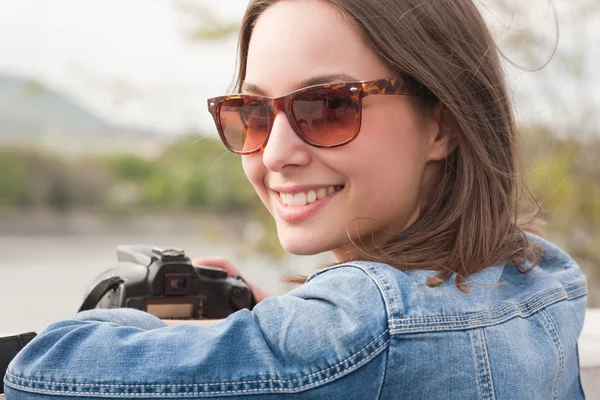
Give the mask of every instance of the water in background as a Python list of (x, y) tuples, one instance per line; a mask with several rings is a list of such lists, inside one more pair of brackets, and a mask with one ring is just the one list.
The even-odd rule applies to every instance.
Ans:
[(105, 236), (14, 236), (0, 238), (0, 336), (31, 331), (38, 332), (51, 323), (66, 318), (76, 313), (92, 280), (103, 271), (116, 265), (116, 246), (123, 244), (149, 244), (162, 247), (182, 247), (192, 259), (203, 256), (223, 256), (229, 258), (245, 277), (274, 295), (282, 294), (296, 287), (279, 281), (282, 276), (292, 273), (308, 273), (322, 263), (332, 261), (329, 255), (302, 257), (289, 255), (278, 261), (256, 255), (247, 256), (242, 260), (236, 254), (234, 245), (204, 245), (199, 237), (187, 236), (180, 237), (150, 236)]

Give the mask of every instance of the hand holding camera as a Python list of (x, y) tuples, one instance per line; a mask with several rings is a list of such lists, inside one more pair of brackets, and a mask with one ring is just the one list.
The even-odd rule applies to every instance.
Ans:
[[(228, 276), (241, 276), (241, 274), (237, 268), (228, 260), (222, 257), (201, 257), (203, 258), (198, 258), (193, 261), (193, 265), (198, 266), (207, 266), (224, 269), (228, 274)], [(269, 294), (262, 289), (251, 282), (247, 280), (245, 280), (250, 287), (256, 299), (257, 304), (258, 303), (270, 296)]]
[[(139, 309), (163, 319), (190, 320), (221, 319), (236, 311), (245, 308), (251, 309), (258, 301), (254, 296), (252, 289), (239, 275), (239, 271), (225, 259), (219, 258), (198, 259), (194, 265), (181, 249), (163, 249), (146, 245), (124, 245), (117, 248), (118, 265), (97, 277), (87, 297), (79, 311), (95, 308), (114, 308), (125, 307)], [(261, 301), (266, 295), (262, 290), (257, 289)]]
[[(193, 264), (182, 249), (162, 249), (147, 245), (124, 245), (117, 248), (118, 263), (116, 267), (103, 272), (92, 284), (79, 312), (95, 308), (113, 308), (128, 307), (145, 311), (165, 320), (168, 325), (194, 320), (203, 325), (209, 325), (243, 308), (252, 309), (255, 304), (268, 296), (263, 290), (244, 281), (239, 272), (228, 260), (218, 257), (199, 258)], [(9, 363), (18, 352), (35, 336), (34, 332), (15, 336), (0, 338), (0, 377), (4, 375)], [(0, 379), (0, 400), (3, 400), (3, 385)]]

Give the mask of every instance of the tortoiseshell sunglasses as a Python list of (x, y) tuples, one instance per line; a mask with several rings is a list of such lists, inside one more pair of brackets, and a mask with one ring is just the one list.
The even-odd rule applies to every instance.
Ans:
[(296, 134), (305, 142), (315, 147), (330, 148), (341, 146), (350, 142), (357, 137), (361, 127), (362, 99), (369, 95), (423, 95), (423, 86), (409, 77), (394, 77), (367, 81), (315, 85), (300, 89), (278, 98), (252, 95), (232, 95), (208, 99), (208, 108), (214, 119), (221, 139), (227, 148), (236, 154), (245, 155), (261, 152), (266, 146), (273, 124), (276, 111), (283, 111)]

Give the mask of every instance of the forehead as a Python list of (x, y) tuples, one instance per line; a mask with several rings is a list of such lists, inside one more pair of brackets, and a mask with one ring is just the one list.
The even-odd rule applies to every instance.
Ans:
[(260, 87), (263, 92), (271, 96), (279, 96), (294, 90), (298, 83), (316, 76), (342, 74), (354, 76), (363, 81), (388, 76), (390, 72), (340, 12), (321, 0), (294, 1), (281, 1), (270, 7), (257, 19), (249, 45), (245, 82)]

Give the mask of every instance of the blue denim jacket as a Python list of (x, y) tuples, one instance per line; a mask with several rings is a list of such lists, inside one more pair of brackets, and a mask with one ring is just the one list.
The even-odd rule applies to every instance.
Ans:
[(5, 377), (7, 400), (41, 400), (83, 398), (199, 398), (214, 397), (266, 399), (512, 399), (583, 399), (579, 376), (577, 341), (583, 323), (586, 300), (586, 281), (574, 260), (546, 240), (531, 236), (545, 247), (545, 255), (529, 274), (521, 274), (510, 264), (493, 266), (474, 275), (470, 295), (457, 290), (452, 279), (433, 289), (424, 284), (431, 271), (401, 272), (389, 266), (371, 262), (353, 262), (318, 271), (305, 284), (283, 296), (265, 299), (252, 310), (242, 310), (209, 327), (190, 325), (165, 326), (160, 319), (137, 310), (90, 310), (48, 327), (13, 360)]

